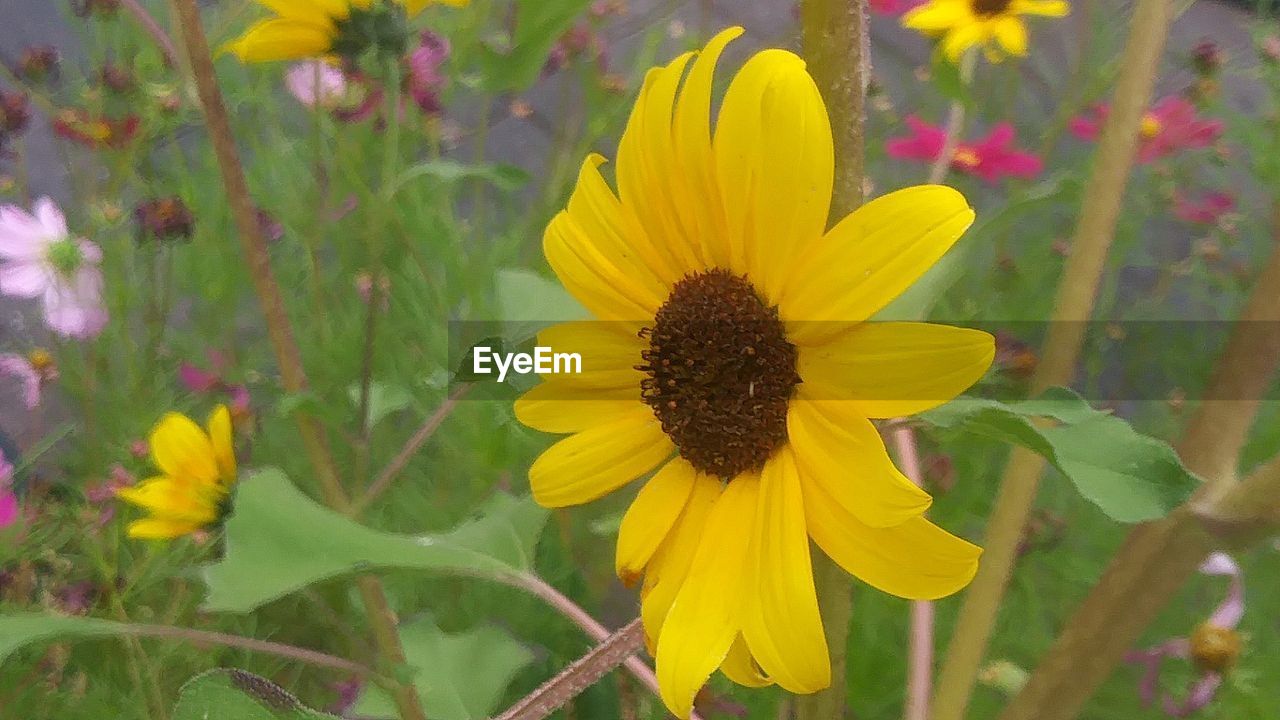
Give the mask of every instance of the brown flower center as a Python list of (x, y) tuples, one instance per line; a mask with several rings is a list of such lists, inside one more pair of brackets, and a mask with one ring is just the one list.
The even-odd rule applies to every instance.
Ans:
[(971, 0), (971, 5), (973, 13), (978, 16), (987, 17), (997, 16), (1005, 13), (1011, 4), (1012, 0)]
[(776, 307), (766, 306), (749, 280), (721, 268), (689, 275), (675, 284), (669, 297), (656, 314), (653, 326), (643, 329), (640, 334), (649, 341), (649, 348), (641, 353), (644, 363), (636, 367), (648, 376), (641, 382), (642, 397), (651, 407), (682, 456), (699, 471), (728, 480), (743, 472), (759, 470), (787, 437), (786, 418), (788, 403), (800, 378), (796, 370), (797, 350), (788, 340)]
[(1235, 665), (1241, 653), (1243, 644), (1240, 636), (1235, 630), (1204, 623), (1196, 628), (1190, 638), (1191, 656), (1193, 662), (1198, 669), (1221, 673), (1225, 672)]

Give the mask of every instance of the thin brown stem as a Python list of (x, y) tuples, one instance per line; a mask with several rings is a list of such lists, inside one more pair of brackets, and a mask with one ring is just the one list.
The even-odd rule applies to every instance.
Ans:
[[(1171, 0), (1137, 0), (1109, 115), (1099, 141), (1070, 254), (1058, 289), (1042, 359), (1030, 386), (1034, 395), (1053, 385), (1069, 384), (1073, 379), (1087, 321), (1091, 316), (1137, 149), (1140, 120), (1149, 103), (1172, 16)], [(1015, 448), (1003, 475), (1001, 488), (987, 526), (984, 559), (967, 594), (941, 670), (934, 702), (935, 720), (963, 720), (1017, 555), (1016, 551), (1036, 495), (1045, 461), (1031, 452)]]
[(434, 434), (470, 390), (471, 385), (462, 385), (457, 388), (423, 424), (407, 442), (371, 485), (364, 495), (357, 499), (351, 506), (351, 514), (356, 517), (385, 492), (421, 448)]
[[(930, 168), (927, 181), (930, 184), (937, 184), (944, 181), (951, 167), (956, 148), (965, 123), (966, 113), (964, 104), (958, 100), (954, 100), (949, 106), (943, 146)], [(967, 86), (971, 83), (976, 61), (977, 50), (971, 50), (961, 58), (959, 72), (962, 83)]]
[(637, 618), (602, 642), (576, 662), (499, 716), (496, 720), (543, 720), (562, 708), (588, 688), (624, 662), (644, 645), (644, 632), (641, 619)]
[[(913, 601), (911, 605), (910, 630), (908, 649), (907, 684), (904, 708), (904, 720), (928, 720), (934, 655), (935, 605), (929, 601)], [(917, 485), (924, 485), (914, 431), (909, 425), (898, 424), (891, 433), (898, 461), (904, 474)]]
[(203, 645), (214, 645), (234, 648), (281, 657), (314, 666), (336, 670), (366, 678), (375, 678), (379, 676), (374, 670), (358, 663), (317, 651), (281, 643), (209, 631), (188, 628), (157, 625), (130, 625), (123, 633), (128, 636), (173, 639)]
[(120, 0), (121, 4), (137, 23), (152, 39), (161, 53), (167, 66), (173, 68), (178, 67), (178, 54), (172, 41), (159, 24), (142, 5), (138, 0)]
[[(172, 0), (172, 6), (181, 31), (227, 196), (238, 230), (238, 236), (265, 320), (271, 344), (279, 366), (283, 386), (289, 393), (302, 393), (307, 387), (307, 378), (282, 294), (271, 267), (268, 249), (240, 160), (196, 0)], [(339, 511), (350, 513), (350, 501), (342, 484), (323, 429), (313, 417), (296, 411), (294, 417), (326, 503)], [(382, 661), (391, 667), (404, 664), (405, 658), (396, 627), (396, 620), (380, 583), (375, 577), (366, 576), (356, 579)], [(417, 691), (412, 685), (404, 683), (391, 688), (402, 720), (426, 720)]]

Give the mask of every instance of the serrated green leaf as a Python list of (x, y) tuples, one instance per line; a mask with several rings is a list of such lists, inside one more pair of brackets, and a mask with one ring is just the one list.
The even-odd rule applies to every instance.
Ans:
[(12, 653), (25, 646), (35, 642), (66, 639), (82, 639), (111, 636), (126, 633), (131, 626), (121, 623), (89, 617), (67, 616), (34, 612), (23, 612), (0, 616), (0, 664)]
[(218, 669), (200, 675), (187, 682), (182, 689), (172, 717), (176, 720), (334, 720), (334, 716), (322, 713), (306, 707), (294, 696), (264, 678), (236, 669)]
[(545, 66), (552, 47), (586, 9), (591, 0), (515, 0), (515, 29), (509, 48), (487, 48), (482, 60), (481, 88), (491, 92), (523, 91), (535, 82)]
[(205, 608), (213, 611), (248, 612), (268, 602), (319, 581), (355, 572), (376, 569), (414, 569), (484, 576), (528, 569), (530, 555), (548, 515), (529, 498), (519, 499), (501, 494), (495, 495), (475, 515), (474, 519), (445, 534), (417, 536), (400, 535), (373, 530), (322, 506), (299, 491), (280, 470), (266, 468), (245, 478), (236, 496), (235, 509), (225, 526), (226, 550), (223, 559), (204, 569), (209, 590)]
[(1114, 520), (1130, 523), (1162, 518), (1189, 498), (1201, 482), (1185, 468), (1169, 444), (1137, 432), (1124, 420), (1093, 408), (1081, 397), (1065, 388), (1052, 388), (1037, 399), (1010, 403), (963, 397), (918, 417), (938, 427), (966, 431), (1021, 446), (1038, 453), (1071, 480), (1080, 494)]
[[(478, 720), (488, 718), (516, 674), (533, 660), (532, 652), (496, 627), (483, 626), (457, 634), (445, 634), (429, 619), (422, 619), (401, 627), (400, 636), (407, 662), (415, 671), (412, 681), (418, 690), (426, 714), (434, 720)], [(393, 702), (379, 687), (367, 687), (358, 700), (353, 713), (363, 717), (392, 717), (397, 713)]]

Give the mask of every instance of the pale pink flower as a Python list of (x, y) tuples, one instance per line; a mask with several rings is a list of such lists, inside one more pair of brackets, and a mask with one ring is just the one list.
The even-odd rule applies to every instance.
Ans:
[(0, 354), (0, 375), (6, 375), (17, 379), (21, 385), (23, 401), (28, 409), (34, 409), (39, 406), (41, 398), (42, 375), (31, 363), (28, 358), (13, 354)]
[[(1143, 651), (1132, 652), (1125, 658), (1128, 662), (1145, 666), (1145, 671), (1139, 682), (1139, 696), (1144, 706), (1153, 705), (1159, 695), (1163, 712), (1170, 717), (1187, 717), (1211, 703), (1224, 680), (1225, 674), (1238, 658), (1241, 641), (1236, 631), (1245, 610), (1245, 602), (1242, 572), (1231, 557), (1223, 553), (1213, 553), (1200, 566), (1201, 574), (1230, 577), (1227, 595), (1206, 621), (1196, 628), (1190, 637), (1173, 638)], [(1161, 664), (1165, 658), (1176, 658), (1190, 661), (1198, 672), (1191, 682), (1186, 695), (1180, 700), (1158, 690)]]
[(7, 528), (17, 520), (19, 513), (17, 498), (13, 491), (15, 469), (6, 459), (2, 450), (0, 450), (0, 529)]
[(341, 104), (347, 97), (349, 90), (348, 82), (342, 70), (327, 62), (315, 60), (294, 64), (288, 72), (285, 80), (287, 89), (305, 107), (331, 109)]
[(42, 300), (46, 324), (55, 332), (66, 337), (85, 339), (95, 337), (107, 324), (107, 312), (102, 300), (103, 278), (100, 268), (102, 253), (98, 246), (84, 239), (70, 236), (62, 213), (50, 199), (42, 198), (35, 203), (32, 213), (13, 205), (0, 206), (0, 294)]

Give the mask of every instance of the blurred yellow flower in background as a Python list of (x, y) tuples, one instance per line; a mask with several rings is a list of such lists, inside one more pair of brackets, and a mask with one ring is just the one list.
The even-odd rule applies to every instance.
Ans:
[(153, 430), (149, 442), (153, 462), (162, 473), (133, 486), (116, 491), (118, 498), (149, 511), (150, 517), (132, 522), (128, 528), (129, 537), (149, 539), (172, 539), (214, 526), (222, 520), (229, 509), (231, 489), (237, 478), (237, 467), (234, 449), (231, 415), (227, 407), (219, 405), (211, 415), (206, 431), (185, 415), (174, 413), (166, 414)]
[(227, 49), (245, 62), (264, 62), (341, 55), (357, 56), (370, 48), (400, 45), (399, 52), (403, 53), (408, 34), (403, 21), (417, 15), (430, 4), (465, 6), (470, 0), (255, 0), (274, 13), (275, 17), (259, 21), (236, 40), (228, 44)]
[(1069, 5), (1063, 0), (929, 0), (929, 2), (906, 13), (902, 19), (903, 26), (918, 30), (928, 35), (941, 37), (942, 50), (951, 61), (955, 62), (969, 49), (977, 47), (983, 48), (989, 61), (998, 62), (1006, 55), (1025, 56), (1028, 51), (1028, 32), (1022, 16), (1035, 15), (1061, 18), (1069, 13)]
[(712, 136), (712, 88), (717, 58), (741, 28), (719, 34), (704, 49), (649, 72), (619, 146), (615, 193), (600, 173), (603, 157), (589, 157), (567, 206), (545, 231), (544, 253), (561, 282), (598, 320), (553, 326), (540, 334), (537, 344), (582, 355), (584, 373), (550, 375), (516, 402), (516, 415), (526, 426), (569, 435), (542, 453), (529, 471), (534, 498), (547, 507), (566, 507), (594, 500), (652, 472), (622, 521), (615, 565), (624, 582), (642, 581), (642, 614), (664, 701), (676, 716), (688, 718), (695, 695), (717, 668), (743, 686), (777, 684), (795, 693), (812, 693), (831, 684), (830, 663), (812, 575), (810, 539), (852, 574), (887, 592), (907, 598), (934, 599), (964, 588), (976, 571), (980, 549), (923, 518), (932, 499), (895, 468), (871, 419), (911, 415), (956, 397), (984, 374), (995, 355), (993, 338), (985, 332), (922, 323), (865, 322), (926, 272), (970, 226), (975, 214), (958, 191), (942, 186), (916, 186), (873, 200), (827, 230), (835, 170), (832, 134), (825, 105), (802, 59), (787, 51), (768, 49), (749, 59), (729, 85)]

